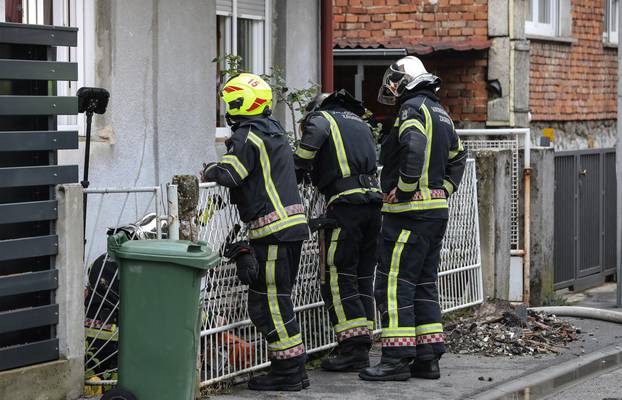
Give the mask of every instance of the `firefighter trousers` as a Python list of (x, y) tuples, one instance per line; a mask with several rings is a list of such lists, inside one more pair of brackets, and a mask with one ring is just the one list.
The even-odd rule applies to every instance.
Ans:
[(424, 360), (439, 357), (445, 352), (437, 283), (438, 270), (443, 237), (447, 226), (447, 219), (427, 220), (416, 219), (409, 216), (384, 214), (379, 247), (379, 262), (376, 273), (375, 294), (378, 309), (381, 314), (382, 326), (382, 357), (387, 359), (418, 358)]
[(365, 204), (353, 204), (338, 203), (328, 206), (327, 217), (335, 220), (337, 227), (325, 232), (325, 241), (326, 257), (324, 282), (321, 286), (322, 295), (341, 350), (348, 351), (353, 346), (362, 345), (371, 346), (370, 334), (373, 329), (375, 311), (373, 293), (373, 278), (376, 261), (377, 240), (381, 222), (380, 204), (375, 203)]
[(273, 362), (273, 369), (295, 369), (305, 362), (306, 358), (305, 348), (302, 341), (299, 324), (295, 316), (293, 303), (291, 298), (293, 286), (297, 276), (301, 253), (302, 242), (283, 242), (276, 244), (261, 243), (250, 241), (259, 264), (257, 279), (249, 285), (248, 298), (248, 311), (251, 320), (267, 341), (268, 345), (269, 357)]

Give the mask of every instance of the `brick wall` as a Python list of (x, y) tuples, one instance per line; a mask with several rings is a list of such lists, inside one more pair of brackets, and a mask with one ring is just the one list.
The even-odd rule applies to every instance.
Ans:
[[(411, 48), (415, 45), (479, 40), (483, 41), (487, 40), (487, 0), (439, 0), (436, 5), (431, 5), (429, 0), (334, 0), (334, 42), (337, 47), (362, 47)], [(437, 52), (421, 57), (428, 70), (440, 76), (443, 81), (440, 97), (458, 124), (473, 122), (479, 123), (486, 121), (487, 98), (486, 87), (487, 51), (447, 51)], [(388, 112), (375, 102), (375, 93), (373, 97), (365, 95), (366, 105), (373, 111), (383, 115)], [(366, 72), (366, 80), (371, 79)], [(335, 83), (339, 81), (337, 76)]]
[(465, 122), (485, 122), (487, 115), (487, 100), (486, 79), (487, 57), (485, 51), (466, 54), (462, 54), (458, 52), (452, 52), (435, 56), (422, 58), (428, 70), (440, 77), (443, 81), (439, 95), (442, 102), (459, 127), (462, 127)]
[(572, 37), (578, 42), (571, 44), (531, 40), (530, 52), (530, 104), (533, 121), (568, 121), (616, 119), (617, 50), (604, 47), (602, 38), (604, 9), (603, 2), (592, 0), (572, 0)]
[(345, 45), (352, 43), (363, 45), (383, 45), (387, 47), (408, 47), (403, 45), (424, 42), (437, 42), (442, 40), (487, 39), (487, 0), (439, 0), (436, 5), (431, 5), (429, 0), (334, 0), (334, 39), (336, 44)]

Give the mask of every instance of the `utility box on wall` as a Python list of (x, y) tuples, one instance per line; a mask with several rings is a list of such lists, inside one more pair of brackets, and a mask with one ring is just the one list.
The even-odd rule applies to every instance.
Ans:
[(58, 271), (64, 267), (55, 263), (58, 250), (58, 237), (56, 231), (58, 208), (55, 192), (55, 185), (78, 181), (78, 166), (57, 166), (57, 150), (78, 148), (78, 131), (57, 131), (57, 115), (77, 115), (78, 103), (76, 96), (57, 96), (57, 81), (78, 81), (77, 63), (56, 62), (57, 46), (77, 46), (77, 29), (51, 26), (0, 23), (0, 371), (59, 359), (59, 342), (56, 328), (59, 318), (59, 308), (55, 298), (55, 291), (58, 286)]

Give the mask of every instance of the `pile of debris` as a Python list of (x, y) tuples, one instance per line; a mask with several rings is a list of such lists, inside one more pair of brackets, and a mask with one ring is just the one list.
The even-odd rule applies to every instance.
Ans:
[(532, 355), (558, 353), (570, 342), (576, 340), (580, 330), (564, 320), (559, 319), (554, 316), (532, 311), (521, 305), (514, 307), (507, 303), (487, 303), (480, 307), (473, 317), (467, 318), (461, 318), (457, 321), (446, 325), (446, 345), (449, 352), (457, 354), (482, 354), (488, 356)]

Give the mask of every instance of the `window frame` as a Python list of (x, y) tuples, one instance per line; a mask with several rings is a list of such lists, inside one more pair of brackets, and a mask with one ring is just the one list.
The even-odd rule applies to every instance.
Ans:
[[(216, 16), (228, 18), (226, 31), (229, 31), (230, 37), (224, 37), (225, 46), (228, 50), (227, 54), (237, 55), (238, 51), (238, 20), (243, 19), (263, 21), (263, 44), (261, 47), (263, 50), (263, 72), (267, 74), (272, 66), (271, 43), (271, 14), (272, 0), (264, 0), (264, 15), (262, 16), (239, 13), (238, 0), (231, 0), (231, 11), (224, 11), (216, 10)], [(231, 132), (228, 126), (216, 126), (216, 140), (223, 140), (230, 136)], [(223, 116), (224, 105), (220, 105), (221, 115), (217, 115), (217, 125)], [(254, 46), (257, 46), (260, 40), (258, 36), (253, 35)], [(225, 54), (216, 55), (220, 57)]]
[[(560, 5), (558, 0), (550, 0), (550, 7), (551, 23), (543, 23), (539, 22), (539, 2), (544, 0), (532, 0), (532, 7), (531, 11), (533, 20), (525, 19), (525, 31), (526, 35), (542, 36), (547, 37), (555, 37), (559, 36), (560, 14)], [(527, 7), (529, 7), (529, 2), (527, 2)]]
[[(619, 15), (620, 0), (604, 0), (604, 4), (605, 8), (603, 26), (603, 43), (616, 46), (618, 45), (618, 33), (620, 28), (619, 26), (620, 22)], [(613, 31), (611, 27), (612, 17), (615, 17), (616, 23), (616, 29)], [(612, 12), (614, 2), (617, 3), (616, 7), (618, 8), (614, 15)]]

